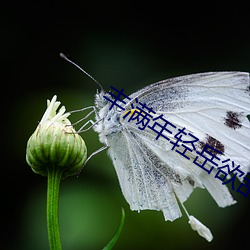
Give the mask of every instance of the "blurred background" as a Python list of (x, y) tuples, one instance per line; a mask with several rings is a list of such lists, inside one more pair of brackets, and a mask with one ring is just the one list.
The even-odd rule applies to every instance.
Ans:
[[(69, 1), (15, 2), (1, 3), (1, 49), (2, 123), (2, 188), (1, 193), (3, 197), (2, 212), (1, 249), (47, 250), (48, 246), (46, 226), (46, 178), (33, 173), (25, 160), (26, 142), (35, 129), (46, 108), (46, 101), (56, 94), (67, 110), (79, 109), (93, 104), (97, 86), (93, 81), (74, 67), (60, 58), (58, 53), (63, 52), (97, 79), (108, 92), (111, 85), (119, 89), (124, 88), (126, 94), (130, 94), (148, 84), (171, 77), (199, 72), (229, 70), (249, 71), (250, 67), (249, 18), (248, 7), (234, 2), (220, 7), (216, 1), (205, 2), (194, 5), (168, 2), (102, 1), (81, 2)], [(121, 208), (125, 208), (126, 216), (124, 228), (114, 249), (213, 249), (230, 248), (234, 242), (238, 249), (247, 246), (249, 234), (249, 218), (248, 214), (250, 201), (234, 191), (232, 193), (238, 202), (234, 206), (222, 209), (218, 207), (205, 190), (196, 190), (185, 204), (188, 211), (209, 227), (215, 238), (210, 244), (191, 229), (186, 215), (173, 222), (165, 222), (161, 212), (153, 211), (132, 212), (122, 195), (114, 168), (105, 151), (90, 159), (79, 177), (70, 177), (62, 181), (60, 193), (60, 226), (63, 250), (102, 249), (111, 238), (119, 224), (121, 216)], [(90, 153), (101, 147), (96, 134), (92, 130), (82, 134)], [(84, 114), (76, 114), (71, 116), (71, 121), (77, 121)]]

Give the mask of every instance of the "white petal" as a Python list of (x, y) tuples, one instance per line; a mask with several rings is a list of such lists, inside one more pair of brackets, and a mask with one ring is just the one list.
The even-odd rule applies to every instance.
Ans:
[(65, 114), (66, 110), (65, 106), (62, 106), (57, 113), (57, 110), (62, 102), (57, 101), (57, 97), (58, 96), (54, 95), (51, 101), (47, 100), (47, 108), (40, 122), (40, 124), (43, 124), (47, 122), (59, 122), (66, 125), (71, 125), (70, 121), (66, 118), (70, 115), (70, 113), (66, 113)]
[(190, 224), (192, 229), (198, 232), (199, 235), (203, 237), (209, 242), (213, 239), (213, 236), (210, 230), (198, 220), (193, 216), (191, 216), (193, 215), (189, 216), (189, 224)]

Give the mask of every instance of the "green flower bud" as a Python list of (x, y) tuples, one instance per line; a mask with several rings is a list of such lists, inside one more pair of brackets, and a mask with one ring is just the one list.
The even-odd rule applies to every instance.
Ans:
[(85, 143), (79, 134), (77, 134), (70, 122), (67, 118), (71, 113), (65, 113), (66, 109), (63, 105), (57, 113), (56, 112), (61, 102), (56, 101), (57, 96), (54, 96), (51, 101), (47, 100), (47, 109), (44, 114), (41, 121), (34, 132), (29, 139), (27, 145), (26, 158), (27, 162), (35, 173), (47, 176), (50, 168), (58, 168), (59, 171), (62, 171), (62, 177), (65, 177), (77, 174), (86, 160), (87, 156), (87, 151)]

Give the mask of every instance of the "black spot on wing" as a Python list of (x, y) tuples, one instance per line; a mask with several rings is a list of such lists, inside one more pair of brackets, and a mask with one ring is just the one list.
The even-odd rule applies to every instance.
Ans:
[[(214, 149), (220, 151), (223, 155), (225, 150), (225, 149), (223, 144), (221, 142), (214, 138), (208, 135), (207, 135), (204, 142), (200, 141), (199, 140), (199, 145), (202, 150), (203, 150), (206, 145), (208, 145)], [(207, 151), (214, 155), (216, 155), (219, 153), (214, 153), (216, 152), (209, 148), (208, 147)]]
[(224, 124), (228, 127), (233, 129), (237, 129), (242, 127), (241, 123), (242, 113), (239, 112), (227, 111), (226, 117), (224, 119)]

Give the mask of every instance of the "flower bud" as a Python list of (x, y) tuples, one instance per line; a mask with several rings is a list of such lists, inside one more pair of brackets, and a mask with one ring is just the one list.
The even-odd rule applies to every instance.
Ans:
[(51, 101), (47, 100), (47, 109), (44, 114), (41, 121), (34, 132), (29, 139), (27, 145), (26, 158), (27, 162), (31, 167), (34, 172), (46, 176), (51, 167), (62, 172), (62, 177), (65, 177), (77, 174), (83, 165), (87, 157), (87, 150), (84, 142), (80, 135), (76, 133), (70, 122), (67, 118), (71, 113), (65, 113), (66, 109), (63, 105), (57, 114), (56, 112), (61, 102), (56, 101), (56, 96), (54, 96)]

